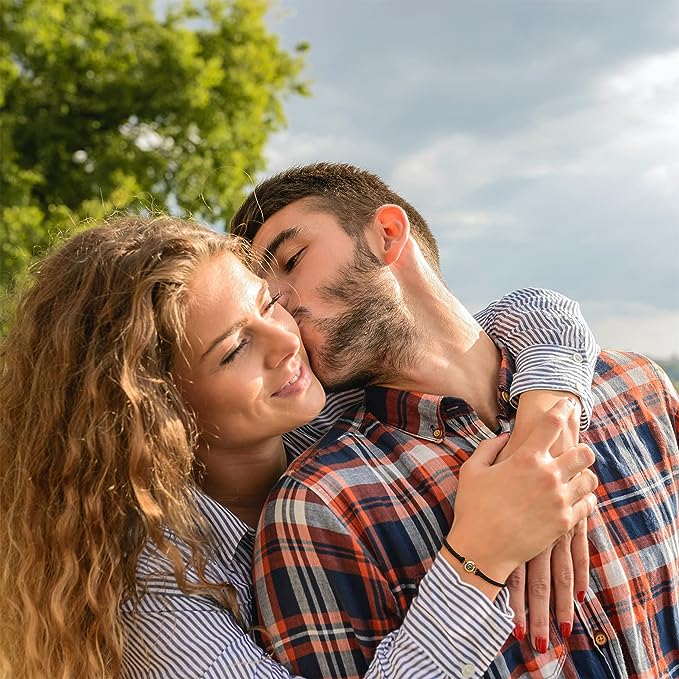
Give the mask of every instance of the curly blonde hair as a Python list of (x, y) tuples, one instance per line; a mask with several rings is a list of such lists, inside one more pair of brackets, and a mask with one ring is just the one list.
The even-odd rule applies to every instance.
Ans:
[[(39, 262), (32, 272), (32, 283), (20, 299), (13, 328), (0, 347), (0, 566), (0, 670), (18, 678), (115, 677), (121, 668), (123, 641), (118, 611), (122, 603), (141, 595), (134, 573), (140, 552), (149, 540), (171, 559), (176, 579), (184, 591), (206, 591), (237, 614), (236, 594), (227, 584), (207, 582), (205, 572), (209, 537), (193, 502), (195, 426), (170, 375), (183, 332), (187, 287), (200, 263), (217, 253), (231, 252), (246, 259), (244, 246), (237, 240), (192, 223), (168, 217), (144, 218), (119, 218), (78, 234)], [(199, 582), (187, 583), (187, 563), (166, 536), (166, 528), (190, 547)]]

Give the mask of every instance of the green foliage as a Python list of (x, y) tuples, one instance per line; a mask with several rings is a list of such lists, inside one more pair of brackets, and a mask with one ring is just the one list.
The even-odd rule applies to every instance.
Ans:
[(674, 355), (664, 360), (656, 359), (656, 361), (667, 374), (679, 392), (679, 355)]
[(299, 78), (306, 45), (299, 45), (294, 55), (283, 51), (264, 25), (267, 0), (186, 0), (158, 17), (150, 0), (3, 0), (0, 35), (0, 288), (6, 289), (22, 272), (34, 254), (47, 248), (54, 232), (68, 230), (88, 219), (99, 219), (113, 211), (141, 205), (193, 215), (214, 225), (224, 225), (242, 198), (252, 176), (263, 168), (263, 148), (270, 133), (284, 124), (281, 100), (288, 93), (306, 94), (306, 86)]

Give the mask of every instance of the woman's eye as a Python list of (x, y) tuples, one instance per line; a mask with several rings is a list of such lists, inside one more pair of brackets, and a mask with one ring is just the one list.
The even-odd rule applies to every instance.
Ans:
[(281, 293), (279, 293), (272, 297), (271, 301), (266, 305), (263, 311), (263, 315), (266, 314), (272, 310), (276, 303), (280, 300), (281, 296)]
[(232, 362), (242, 350), (248, 344), (248, 340), (242, 340), (233, 350), (223, 357), (223, 358), (220, 362), (220, 366), (226, 365)]
[(296, 265), (301, 254), (304, 252), (305, 248), (302, 248), (289, 259), (287, 261), (284, 265), (284, 269), (288, 274), (293, 270)]

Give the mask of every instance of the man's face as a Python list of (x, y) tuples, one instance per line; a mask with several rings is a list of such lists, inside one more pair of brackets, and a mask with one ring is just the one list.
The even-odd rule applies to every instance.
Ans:
[(364, 239), (353, 239), (341, 226), (335, 216), (317, 208), (312, 200), (304, 199), (295, 202), (271, 216), (262, 226), (253, 241), (256, 251), (267, 250), (272, 258), (264, 263), (261, 273), (269, 283), (273, 294), (282, 293), (281, 303), (297, 321), (313, 370), (327, 389), (340, 389), (388, 380), (400, 361), (408, 356), (407, 346), (411, 336), (407, 329), (402, 307), (384, 267), (371, 251)]

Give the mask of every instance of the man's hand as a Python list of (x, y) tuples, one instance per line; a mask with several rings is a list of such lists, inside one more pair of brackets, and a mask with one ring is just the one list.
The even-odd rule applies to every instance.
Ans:
[[(587, 523), (585, 518), (574, 529), (557, 541), (553, 548), (544, 552), (513, 572), (509, 579), (510, 603), (515, 613), (515, 637), (521, 641), (527, 632), (526, 611), (526, 602), (528, 607), (530, 627), (528, 631), (534, 647), (538, 652), (546, 652), (549, 635), (549, 620), (550, 594), (553, 598), (555, 613), (563, 638), (570, 636), (574, 615), (574, 597), (583, 598), (589, 583), (589, 557), (587, 539)], [(521, 395), (514, 428), (509, 442), (497, 460), (508, 459), (529, 436), (536, 421), (560, 399), (569, 395), (563, 392), (542, 390), (526, 392)], [(550, 449), (554, 458), (579, 442), (580, 405), (578, 401), (565, 428)]]

